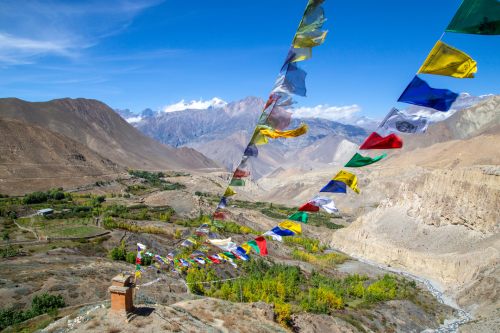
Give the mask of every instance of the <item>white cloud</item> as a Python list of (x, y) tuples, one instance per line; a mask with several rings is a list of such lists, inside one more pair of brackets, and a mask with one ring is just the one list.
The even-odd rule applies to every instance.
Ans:
[(54, 55), (66, 57), (75, 57), (81, 55), (82, 51), (97, 44), (103, 39), (122, 32), (127, 28), (138, 14), (145, 9), (160, 4), (164, 0), (111, 0), (107, 1), (93, 0), (82, 2), (67, 2), (60, 0), (1, 0), (0, 5), (0, 65), (17, 65), (34, 63), (39, 56)]
[(126, 121), (129, 123), (136, 123), (141, 121), (142, 119), (142, 117), (140, 116), (135, 116), (137, 117), (132, 117), (126, 118)]
[(336, 121), (350, 122), (355, 120), (357, 115), (361, 110), (360, 106), (355, 104), (348, 106), (331, 106), (324, 104), (326, 105), (319, 105), (312, 107), (299, 107), (294, 110), (294, 116), (298, 118), (321, 118)]
[(215, 97), (210, 100), (203, 101), (202, 99), (198, 100), (185, 101), (184, 99), (176, 103), (162, 107), (162, 112), (170, 112), (181, 111), (191, 109), (191, 110), (196, 109), (202, 110), (211, 107), (215, 108), (219, 108), (227, 105), (227, 102), (219, 98)]

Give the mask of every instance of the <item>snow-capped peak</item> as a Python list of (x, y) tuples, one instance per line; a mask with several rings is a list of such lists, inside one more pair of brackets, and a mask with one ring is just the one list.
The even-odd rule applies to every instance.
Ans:
[(197, 109), (201, 110), (211, 108), (219, 108), (224, 107), (228, 103), (223, 100), (219, 98), (215, 97), (205, 101), (201, 99), (197, 100), (186, 101), (183, 99), (177, 103), (165, 106), (162, 109), (163, 112), (170, 112), (181, 111), (191, 109)]

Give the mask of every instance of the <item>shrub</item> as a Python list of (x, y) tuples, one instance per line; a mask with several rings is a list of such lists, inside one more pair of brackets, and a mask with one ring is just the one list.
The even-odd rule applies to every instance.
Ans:
[(109, 253), (110, 258), (113, 260), (120, 260), (125, 261), (127, 258), (127, 253), (124, 240), (122, 241), (120, 245), (116, 247), (113, 248)]
[(36, 316), (44, 313), (48, 313), (56, 309), (64, 307), (65, 303), (63, 297), (60, 295), (51, 295), (47, 293), (35, 296), (32, 301), (31, 310), (34, 314)]
[(126, 255), (126, 261), (131, 264), (135, 264), (136, 262), (136, 253), (134, 252), (128, 252)]

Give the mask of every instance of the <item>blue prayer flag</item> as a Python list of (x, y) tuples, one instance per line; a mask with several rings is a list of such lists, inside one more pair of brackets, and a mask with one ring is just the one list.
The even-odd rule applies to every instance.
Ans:
[(244, 156), (250, 156), (257, 157), (258, 155), (258, 149), (255, 144), (249, 144), (246, 148), (244, 152)]
[(330, 182), (321, 189), (320, 192), (343, 193), (346, 193), (346, 184), (343, 182), (334, 180), (330, 180)]
[(438, 89), (432, 88), (423, 80), (416, 76), (413, 79), (399, 98), (398, 101), (421, 106), (433, 108), (440, 111), (448, 111), (458, 96), (458, 94), (446, 89)]
[(282, 236), (293, 236), (296, 234), (292, 231), (287, 229), (281, 229), (280, 227), (276, 226), (271, 231), (277, 235)]

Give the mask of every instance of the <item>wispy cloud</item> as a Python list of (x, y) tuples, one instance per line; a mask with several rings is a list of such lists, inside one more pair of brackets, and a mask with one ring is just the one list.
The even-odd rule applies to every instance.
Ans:
[(355, 104), (347, 106), (341, 106), (319, 105), (311, 107), (301, 107), (297, 108), (294, 112), (294, 116), (298, 118), (321, 118), (336, 121), (347, 121), (351, 120), (361, 111), (361, 107)]
[(116, 0), (100, 1), (94, 0), (83, 2), (66, 2), (59, 0), (26, 0), (22, 1), (12, 0), (2, 0), (0, 4), (0, 65), (12, 65), (29, 64), (35, 62), (38, 57), (52, 55), (67, 57), (78, 57), (82, 51), (98, 44), (103, 39), (121, 33), (128, 28), (135, 17), (142, 11), (163, 2), (163, 0)]
[(171, 112), (187, 110), (201, 110), (211, 108), (209, 107), (219, 108), (227, 105), (227, 102), (219, 98), (215, 97), (210, 100), (203, 101), (202, 99), (198, 100), (186, 101), (184, 99), (176, 103), (162, 107), (162, 112)]

